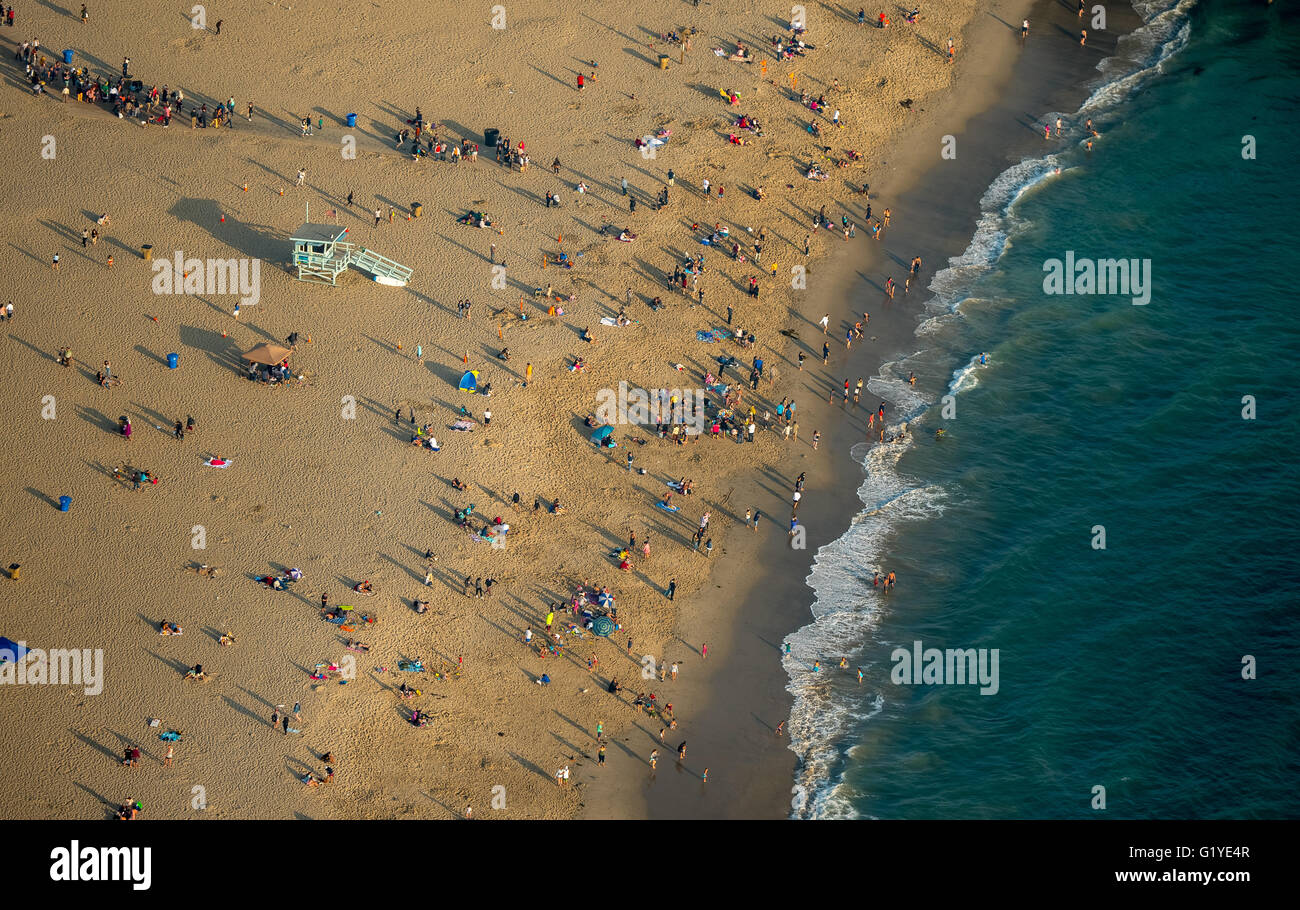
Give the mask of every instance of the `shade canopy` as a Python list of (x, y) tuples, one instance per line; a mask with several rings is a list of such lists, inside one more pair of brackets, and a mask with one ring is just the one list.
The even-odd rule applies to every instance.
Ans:
[(242, 355), (243, 359), (251, 362), (269, 365), (276, 365), (282, 362), (293, 353), (293, 349), (282, 345), (271, 343), (262, 343)]

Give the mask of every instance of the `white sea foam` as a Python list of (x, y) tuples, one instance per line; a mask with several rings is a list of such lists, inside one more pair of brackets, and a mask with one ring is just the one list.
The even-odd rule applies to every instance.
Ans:
[[(792, 818), (862, 818), (843, 779), (845, 764), (844, 735), (884, 710), (885, 700), (879, 692), (864, 698), (853, 676), (835, 668), (839, 656), (860, 654), (872, 640), (887, 604), (872, 583), (873, 572), (883, 569), (892, 530), (901, 522), (933, 519), (943, 513), (950, 491), (900, 475), (896, 465), (913, 443), (905, 436), (902, 442), (854, 445), (850, 455), (863, 464), (866, 475), (857, 493), (864, 506), (843, 536), (818, 549), (807, 582), (817, 594), (811, 610), (813, 621), (786, 637), (792, 653), (783, 659), (794, 704), (788, 725), (790, 747), (800, 759), (792, 794)], [(926, 305), (927, 317), (917, 329), (918, 338), (934, 337), (960, 318), (960, 306), (969, 299), (971, 285), (1004, 255), (1019, 224), (1013, 210), (1018, 199), (1061, 172), (1057, 154), (1023, 160), (1002, 172), (983, 195), (977, 228), (965, 251), (936, 272), (927, 289), (933, 295)], [(1187, 13), (1197, 0), (1136, 0), (1134, 7), (1146, 23), (1122, 41), (1118, 54), (1099, 63), (1100, 81), (1072, 121), (1100, 115), (1134, 92), (1188, 42), (1190, 30)], [(886, 434), (897, 433), (902, 423), (917, 420), (931, 404), (907, 384), (905, 364), (914, 356), (886, 364), (867, 386), (873, 394), (888, 401), (893, 422)], [(955, 395), (977, 386), (981, 369), (977, 357), (955, 370), (947, 391)], [(822, 672), (811, 672), (814, 658), (824, 661)]]
[(980, 363), (981, 355), (974, 355), (967, 364), (955, 370), (947, 390), (947, 394), (955, 395), (976, 387), (979, 383), (979, 372), (988, 365)]

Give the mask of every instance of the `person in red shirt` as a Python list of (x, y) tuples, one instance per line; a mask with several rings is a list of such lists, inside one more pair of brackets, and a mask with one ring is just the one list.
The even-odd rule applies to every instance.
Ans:
[(577, 79), (577, 86), (580, 91), (584, 89), (585, 83), (585, 78), (582, 74), (578, 74)]

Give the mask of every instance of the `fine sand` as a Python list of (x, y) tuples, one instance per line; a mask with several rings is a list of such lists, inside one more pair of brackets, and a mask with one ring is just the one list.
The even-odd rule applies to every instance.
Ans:
[[(843, 378), (843, 292), (858, 261), (878, 273), (857, 188), (870, 180), (872, 209), (913, 217), (896, 199), (960, 120), (934, 121), (934, 110), (983, 111), (992, 99), (945, 93), (969, 74), (994, 93), (1018, 47), (1005, 26), (965, 53), (974, 0), (931, 11), (917, 27), (859, 28), (847, 6), (809, 6), (809, 56), (776, 64), (765, 39), (786, 25), (763, 6), (674, 7), (657, 19), (616, 4), (508, 4), (504, 30), (475, 10), (390, 3), (344, 13), (322, 4), (241, 2), (222, 9), (222, 35), (194, 28), (173, 6), (147, 0), (116, 20), (94, 10), (89, 25), (53, 6), (26, 9), (0, 36), (4, 78), (0, 143), (6, 154), (6, 296), (17, 312), (2, 328), (11, 406), (4, 428), (0, 564), (21, 563), (20, 579), (1, 579), (0, 634), (38, 648), (103, 649), (103, 693), (72, 685), (0, 686), (9, 721), (0, 737), (16, 786), (0, 798), (4, 817), (96, 817), (129, 797), (143, 800), (147, 817), (453, 817), (568, 817), (598, 806), (603, 816), (689, 813), (680, 796), (657, 810), (644, 799), (652, 721), (632, 715), (629, 693), (654, 691), (682, 721), (663, 748), (657, 780), (674, 778), (672, 747), (690, 741), (682, 781), (710, 767), (711, 815), (781, 815), (794, 759), (769, 731), (787, 709), (776, 645), (805, 615), (808, 555), (846, 524), (856, 467), (844, 457), (858, 422), (818, 416), (817, 399)], [(763, 430), (752, 447), (711, 439), (678, 447), (643, 428), (619, 426), (610, 456), (595, 450), (582, 423), (603, 388), (695, 388), (720, 354), (775, 366), (754, 399), (760, 413), (791, 394), (799, 401), (797, 443)], [(13, 48), (32, 37), (110, 75), (128, 54), (137, 79), (185, 90), (187, 105), (236, 98), (234, 130), (147, 127), (27, 89)], [(288, 238), (311, 205), (312, 219), (347, 226), (351, 240), (414, 268), (409, 288), (384, 288), (353, 272), (334, 288), (297, 283), (287, 274)], [(260, 301), (233, 318), (234, 295), (157, 295), (139, 246), (149, 243), (157, 256), (260, 259)], [(612, 587), (625, 628), (608, 641), (565, 635), (565, 655), (543, 661), (519, 639), (582, 582)], [(526, 174), (496, 165), (485, 148), (475, 164), (409, 159), (390, 141), (417, 107), (453, 141), (495, 125), (532, 158)], [(380, 616), (351, 635), (372, 644), (347, 685), (308, 678), (314, 666), (351, 657), (317, 611), (321, 594)], [(238, 353), (299, 332), (293, 364), (305, 381), (274, 389), (242, 379)], [(885, 322), (868, 294), (870, 344), (852, 349), (854, 379), (906, 345), (915, 313), (902, 305)], [(754, 266), (700, 245), (691, 225), (718, 222), (749, 243), (766, 228), (760, 301), (742, 293)], [(664, 289), (664, 277), (686, 254), (706, 253), (703, 306)], [(809, 551), (785, 549), (791, 479), (807, 470)], [(451, 518), (465, 504), (512, 525), (503, 549), (470, 538)], [(695, 331), (723, 326), (727, 303), (759, 340), (756, 350), (695, 341)], [(823, 144), (864, 157), (820, 184), (802, 177)], [(858, 222), (854, 241), (819, 230), (806, 258), (801, 245), (820, 206)], [(791, 98), (789, 74), (842, 112), (843, 130)], [(414, 451), (393, 410), (434, 426), (441, 452)], [(608, 554), (633, 529), (653, 553), (622, 573)], [(668, 477), (696, 481), (675, 516), (654, 508)], [(137, 493), (111, 476), (118, 463), (152, 470), (161, 482)], [(740, 148), (726, 140), (736, 114), (758, 117), (765, 135)], [(641, 680), (643, 654), (681, 666), (678, 683)], [(253, 579), (292, 566), (306, 575), (290, 592), (271, 592)], [(269, 726), (273, 710), (301, 701), (304, 715), (287, 737)], [(319, 790), (298, 783), (329, 751), (338, 776)], [(553, 318), (531, 290), (548, 285), (577, 298)], [(713, 558), (690, 552), (690, 532), (708, 509)], [(684, 65), (658, 33), (698, 27)], [(471, 434), (446, 429), (462, 406), (493, 421)], [(820, 313), (834, 312), (831, 369), (820, 366)], [(490, 399), (456, 389), (467, 365), (494, 386)], [(918, 249), (931, 274), (958, 228)], [(744, 40), (768, 69), (713, 55)], [(661, 126), (673, 134), (651, 159), (632, 144)], [(83, 250), (79, 237), (105, 211), (113, 218), (99, 244)], [(465, 575), (498, 580), (490, 598), (465, 598)], [(634, 326), (604, 328), (632, 288)], [(409, 656), (461, 676), (395, 672)], [(455, 223), (469, 209), (487, 211), (500, 232)], [(594, 730), (607, 729), (607, 767), (594, 774)], [(93, 373), (107, 359), (123, 384), (100, 389)], [(651, 206), (671, 167), (677, 177), (664, 211)], [(808, 290), (790, 290), (790, 267), (808, 264)], [(183, 733), (169, 768), (159, 730)], [(199, 429), (177, 442), (169, 426), (190, 414)], [(183, 570), (191, 561), (222, 566), (213, 580)], [(182, 683), (183, 669), (202, 662), (211, 680)], [(579, 263), (572, 271), (542, 265), (562, 250)], [(758, 533), (742, 527), (746, 507), (766, 513)], [(145, 760), (123, 769), (120, 750), (139, 745)], [(506, 288), (494, 287), (491, 257), (506, 263)], [(533, 500), (556, 498), (568, 512), (533, 511)], [(431, 715), (421, 730), (404, 720), (412, 705)], [(393, 692), (403, 680), (424, 692), (408, 703)], [(357, 599), (349, 587), (370, 578), (377, 596)], [(817, 351), (800, 375), (792, 363), (800, 347)], [(956, 36), (959, 62), (949, 67), (940, 47)], [(114, 431), (119, 414), (135, 424), (130, 443)], [(53, 357), (67, 345), (80, 363), (66, 370)], [(162, 619), (182, 625), (182, 637), (157, 636)], [(639, 207), (631, 214), (619, 186), (625, 176)], [(619, 700), (604, 690), (613, 675), (627, 687)], [(226, 471), (203, 466), (211, 454), (231, 459)], [(553, 779), (564, 764), (574, 771), (568, 790)], [(473, 300), (472, 319), (458, 319), (459, 299)], [(815, 118), (825, 137), (816, 143), (803, 127)], [(299, 137), (301, 116), (324, 127)], [(1014, 2), (990, 8), (1015, 22)], [(820, 262), (842, 247), (845, 267)]]

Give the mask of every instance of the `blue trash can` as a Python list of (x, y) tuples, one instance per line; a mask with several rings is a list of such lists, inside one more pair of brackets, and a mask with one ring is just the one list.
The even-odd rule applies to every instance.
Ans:
[(70, 64), (73, 62), (74, 52), (72, 49), (65, 49), (62, 51), (63, 61), (66, 64)]
[(64, 495), (59, 497), (59, 510), (62, 512), (67, 512), (70, 510), (71, 498), (72, 497)]
[(170, 369), (176, 369), (178, 366), (178, 353), (169, 353), (166, 358), (168, 367)]
[(357, 115), (354, 113), (348, 113), (346, 116), (346, 125), (350, 128), (356, 126), (357, 122)]

